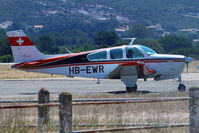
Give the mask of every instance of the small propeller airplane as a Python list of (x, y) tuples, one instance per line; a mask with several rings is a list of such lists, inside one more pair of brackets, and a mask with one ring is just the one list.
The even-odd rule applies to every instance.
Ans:
[(73, 77), (75, 76), (82, 77), (94, 78), (98, 79), (121, 79), (124, 84), (125, 84), (127, 92), (133, 92), (137, 91), (137, 85), (136, 83), (138, 79), (144, 79), (145, 81), (149, 78), (154, 78), (155, 81), (171, 79), (178, 78), (179, 85), (178, 90), (183, 92), (186, 88), (184, 84), (182, 83), (181, 74), (183, 70), (186, 63), (190, 63), (194, 59), (180, 55), (158, 54), (153, 50), (145, 46), (141, 45), (136, 45), (131, 41), (130, 45), (126, 45), (100, 49), (84, 52), (77, 53), (73, 53), (69, 52), (68, 54), (60, 55), (45, 55), (41, 53), (29, 39), (26, 35), (22, 30), (17, 30), (6, 32), (9, 39), (12, 51), (14, 58), (15, 64), (11, 66), (12, 68), (25, 71), (32, 72), (47, 73), (52, 74), (65, 75)]

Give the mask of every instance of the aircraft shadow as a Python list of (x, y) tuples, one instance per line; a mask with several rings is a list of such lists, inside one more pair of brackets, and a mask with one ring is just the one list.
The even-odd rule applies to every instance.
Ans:
[(19, 95), (37, 95), (39, 93), (19, 93)]
[(114, 91), (108, 92), (106, 93), (115, 94), (142, 94), (155, 93), (153, 92), (144, 90), (144, 91), (131, 92), (131, 93), (124, 91)]
[[(117, 94), (137, 94), (142, 95), (151, 93), (155, 93), (157, 92), (153, 92), (144, 90), (142, 91), (138, 91), (130, 93), (129, 93), (125, 91), (116, 91), (106, 92), (102, 92), (104, 93)], [(19, 95), (36, 95), (39, 93), (19, 93)], [(60, 94), (58, 93), (50, 93), (53, 94)]]

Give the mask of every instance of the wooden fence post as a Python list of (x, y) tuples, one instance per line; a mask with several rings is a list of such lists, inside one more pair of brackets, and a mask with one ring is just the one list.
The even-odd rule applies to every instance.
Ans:
[(60, 104), (59, 109), (59, 133), (72, 133), (72, 96), (71, 94), (66, 92), (62, 92), (59, 96), (59, 100)]
[[(41, 132), (45, 131), (45, 129), (49, 126), (50, 118), (49, 116), (50, 112), (50, 108), (46, 106), (47, 107), (39, 107), (38, 110), (38, 131)], [(48, 89), (47, 91), (45, 88), (41, 88), (38, 94), (38, 102), (39, 104), (48, 103), (50, 102), (49, 95)]]
[(189, 107), (190, 117), (189, 115), (190, 121), (190, 133), (199, 133), (199, 88), (191, 88), (189, 91), (190, 102)]

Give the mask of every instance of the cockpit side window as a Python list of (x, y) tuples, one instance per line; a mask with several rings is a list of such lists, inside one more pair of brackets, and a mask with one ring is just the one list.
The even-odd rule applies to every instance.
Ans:
[(143, 58), (144, 56), (141, 51), (134, 47), (127, 47), (126, 50), (126, 57), (129, 58)]
[(120, 48), (116, 49), (111, 49), (110, 52), (110, 58), (113, 59), (122, 59), (123, 57), (123, 50)]
[(88, 55), (88, 59), (91, 60), (103, 60), (107, 59), (107, 56), (106, 51), (102, 51), (100, 52), (99, 52)]

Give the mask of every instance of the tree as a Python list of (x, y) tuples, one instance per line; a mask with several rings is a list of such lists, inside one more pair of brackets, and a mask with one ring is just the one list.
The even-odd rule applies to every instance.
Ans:
[(47, 54), (54, 54), (59, 53), (59, 48), (55, 45), (55, 41), (50, 37), (47, 35), (42, 35), (42, 37), (41, 35), (37, 41), (36, 40), (38, 48), (41, 52), (43, 52)]
[(1, 39), (0, 42), (0, 62), (12, 62), (13, 60), (12, 51), (11, 50), (9, 41), (8, 37), (5, 37)]
[(192, 41), (197, 38), (198, 38), (197, 35), (198, 34), (191, 33), (187, 35), (187, 38), (191, 41)]
[(199, 49), (193, 48), (181, 48), (177, 49), (171, 52), (172, 54), (176, 54), (183, 55), (191, 57), (195, 59), (199, 59), (199, 54), (198, 56), (199, 50)]
[(88, 44), (83, 44), (81, 45), (77, 45), (73, 46), (72, 51), (72, 52), (76, 53), (84, 51), (94, 50), (95, 49), (94, 45)]
[(192, 46), (191, 42), (185, 37), (184, 36), (170, 35), (168, 36), (167, 36), (160, 38), (159, 43), (161, 43), (166, 53), (172, 52), (174, 50), (181, 48), (191, 48)]
[(8, 37), (5, 37), (1, 39), (0, 42), (0, 56), (7, 55), (12, 55), (12, 51), (11, 50), (9, 41)]
[(136, 41), (136, 43), (147, 46), (148, 47), (154, 50), (158, 53), (164, 53), (164, 49), (160, 43), (158, 41), (149, 39), (148, 40), (144, 39), (146, 40), (140, 40)]
[(111, 31), (102, 31), (98, 33), (97, 33), (94, 38), (94, 41), (95, 45), (99, 46), (106, 45), (110, 45), (108, 46), (115, 44), (119, 39), (119, 38), (116, 33), (115, 33)]
[(4, 56), (0, 56), (0, 62), (7, 63), (14, 61), (13, 60), (13, 56), (11, 55), (2, 55)]
[(130, 37), (133, 38), (131, 37), (140, 38), (152, 37), (153, 32), (151, 30), (147, 29), (145, 25), (141, 24), (136, 24), (132, 25), (128, 31), (124, 34), (124, 37)]
[(0, 38), (4, 37), (6, 35), (4, 30), (0, 28)]

